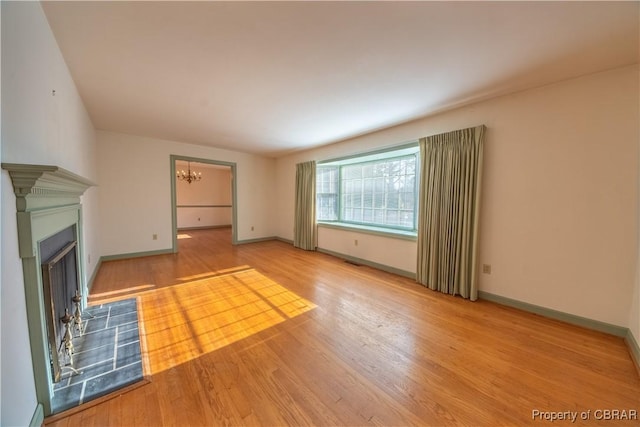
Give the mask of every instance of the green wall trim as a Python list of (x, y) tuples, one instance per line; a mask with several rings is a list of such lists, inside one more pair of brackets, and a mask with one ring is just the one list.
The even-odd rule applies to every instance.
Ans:
[(271, 237), (266, 237), (253, 239), (249, 239), (237, 241), (237, 244), (246, 244), (262, 242), (276, 240), (278, 239), (274, 236), (269, 236)]
[(628, 346), (631, 357), (635, 365), (639, 375), (640, 375), (640, 347), (633, 334), (630, 329), (627, 329), (627, 333), (625, 337), (625, 342)]
[(88, 281), (87, 285), (87, 289), (88, 293), (91, 291), (94, 281), (101, 266), (103, 259), (104, 258), (100, 257), (97, 262), (97, 264), (93, 272)]
[(101, 257), (99, 262), (108, 261), (127, 259), (134, 258), (151, 256), (160, 255), (171, 254), (175, 252), (170, 248), (168, 249), (164, 249), (151, 251), (130, 253), (109, 255)]
[(417, 241), (417, 235), (413, 232), (401, 230), (387, 229), (363, 225), (338, 222), (318, 222), (318, 228), (329, 228), (374, 235), (390, 238), (393, 238), (412, 241)]
[(178, 229), (177, 224), (177, 206), (176, 183), (176, 169), (175, 164), (178, 160), (230, 167), (232, 179), (232, 222), (233, 226), (232, 235), (232, 245), (238, 244), (237, 229), (238, 231), (238, 212), (237, 181), (237, 164), (233, 162), (222, 161), (171, 154), (169, 157), (170, 163), (170, 175), (171, 189), (170, 194), (172, 217), (171, 234), (172, 232), (172, 253), (178, 253), (177, 233)]
[(275, 241), (276, 240), (293, 245), (293, 240), (287, 239), (280, 237), (275, 237)]
[(38, 403), (35, 409), (29, 424), (29, 427), (39, 427), (43, 425), (44, 421), (44, 409), (42, 404)]
[(483, 291), (478, 291), (478, 297), (482, 299), (536, 314), (549, 318), (562, 321), (564, 322), (620, 337), (626, 337), (628, 328), (615, 325), (571, 314), (535, 305), (520, 301)]
[(231, 224), (227, 224), (225, 225), (213, 225), (209, 226), (189, 227), (185, 227), (179, 228), (178, 227), (177, 232), (183, 231), (198, 230), (212, 229), (227, 228), (231, 228), (232, 226)]
[(394, 274), (416, 280), (416, 274), (408, 271), (385, 265), (363, 259), (344, 254), (321, 248), (317, 248), (317, 251), (323, 253), (330, 255), (349, 261), (353, 263), (360, 264), (364, 265)]
[(230, 208), (233, 206), (231, 205), (178, 205), (175, 207), (180, 208)]

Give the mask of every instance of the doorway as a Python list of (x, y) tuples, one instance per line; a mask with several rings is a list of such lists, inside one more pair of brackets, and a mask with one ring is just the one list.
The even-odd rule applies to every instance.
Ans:
[(231, 226), (231, 244), (237, 245), (237, 194), (236, 163), (174, 155), (170, 155), (171, 169), (172, 217), (173, 254), (178, 252), (178, 234), (180, 230), (214, 228)]

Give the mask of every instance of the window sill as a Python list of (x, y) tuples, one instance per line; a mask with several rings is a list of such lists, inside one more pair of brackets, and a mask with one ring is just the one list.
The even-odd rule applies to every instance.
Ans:
[(376, 235), (406, 240), (417, 241), (417, 233), (414, 231), (409, 231), (385, 228), (381, 227), (370, 226), (339, 222), (319, 222), (316, 224), (320, 227), (338, 229), (353, 231)]

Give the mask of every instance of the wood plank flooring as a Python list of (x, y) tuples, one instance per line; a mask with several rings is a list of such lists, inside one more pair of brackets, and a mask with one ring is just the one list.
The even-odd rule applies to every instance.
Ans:
[[(90, 295), (90, 304), (136, 296), (139, 302), (149, 383), (69, 416), (47, 421), (50, 426), (103, 426), (330, 425), (417, 425), (424, 426), (549, 424), (532, 418), (532, 411), (591, 411), (589, 421), (577, 420), (575, 424), (612, 425), (617, 423), (595, 417), (596, 409), (640, 410), (640, 380), (623, 340), (483, 301), (473, 303), (429, 290), (410, 280), (363, 266), (356, 266), (327, 255), (302, 251), (278, 240), (232, 247), (230, 229), (187, 231), (179, 241), (179, 254), (103, 262)], [(637, 418), (622, 425), (639, 425)]]

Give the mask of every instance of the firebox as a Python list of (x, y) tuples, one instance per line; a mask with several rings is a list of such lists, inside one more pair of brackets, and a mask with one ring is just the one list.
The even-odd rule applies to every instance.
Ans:
[(80, 293), (77, 253), (77, 244), (75, 226), (71, 226), (46, 239), (39, 243), (41, 259), (46, 260), (42, 265), (43, 291), (51, 367), (52, 381), (59, 382), (62, 371), (65, 367), (73, 369), (73, 335), (81, 333), (81, 323), (75, 321), (80, 318), (80, 311), (75, 303)]

